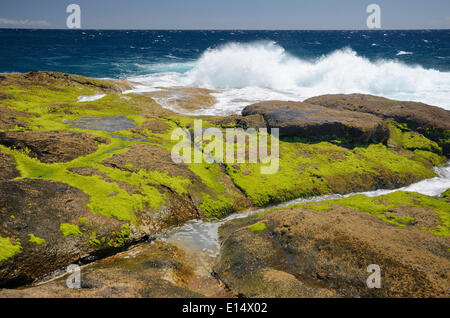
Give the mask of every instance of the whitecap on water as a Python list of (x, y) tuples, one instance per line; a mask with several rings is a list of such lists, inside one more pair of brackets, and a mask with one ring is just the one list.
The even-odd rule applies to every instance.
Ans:
[(412, 52), (402, 51), (398, 51), (397, 55), (396, 53), (397, 56), (406, 55), (410, 55), (414, 54)]

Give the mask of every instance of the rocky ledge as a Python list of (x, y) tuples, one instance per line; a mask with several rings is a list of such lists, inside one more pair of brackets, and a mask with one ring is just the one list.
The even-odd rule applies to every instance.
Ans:
[(372, 114), (384, 119), (391, 119), (404, 124), (410, 129), (418, 132), (422, 134), (426, 137), (439, 143), (443, 150), (447, 155), (450, 151), (450, 112), (441, 108), (432, 106), (417, 102), (398, 101), (372, 95), (356, 94), (351, 94), (347, 95), (341, 94), (335, 95), (325, 95), (311, 98), (306, 100), (305, 102), (322, 106), (333, 109), (354, 111)]
[[(32, 72), (24, 74), (0, 75), (0, 286), (13, 287), (31, 283), (40, 277), (75, 262), (85, 263), (118, 252), (145, 239), (154, 239), (189, 220), (221, 218), (254, 206), (266, 206), (296, 198), (336, 193), (342, 194), (386, 188), (391, 189), (436, 176), (434, 167), (447, 162), (448, 127), (445, 122), (449, 112), (421, 104), (416, 115), (405, 118), (385, 111), (381, 114), (361, 109), (340, 108), (311, 101), (304, 103), (274, 101), (248, 106), (243, 114), (224, 117), (197, 117), (180, 115), (164, 108), (150, 96), (122, 92), (130, 88), (130, 83), (92, 79), (81, 76), (50, 72)], [(248, 128), (281, 127), (279, 170), (275, 175), (260, 174), (261, 163), (174, 163), (169, 152), (176, 143), (170, 136), (175, 129), (192, 130), (195, 119), (202, 119), (205, 127), (215, 127), (221, 130), (236, 127)], [(196, 99), (200, 97), (202, 105), (210, 105), (213, 101), (193, 90), (175, 89), (170, 94), (188, 94), (188, 98), (181, 98), (183, 109), (196, 109)], [(361, 292), (338, 292), (330, 287), (320, 290), (325, 295), (355, 295)], [(361, 227), (352, 237), (363, 236), (365, 215), (360, 221)], [(373, 226), (383, 231), (386, 225), (375, 220)], [(232, 287), (233, 276), (223, 276), (223, 280)], [(238, 291), (246, 295), (256, 295), (262, 291)], [(219, 276), (227, 272), (226, 265), (217, 270)], [(302, 287), (306, 295), (313, 295), (315, 291)], [(195, 151), (202, 151), (207, 144), (196, 145)], [(418, 122), (426, 111), (427, 122)], [(281, 275), (297, 275), (293, 269)], [(443, 295), (432, 287), (431, 295)], [(79, 96), (101, 96), (94, 100)], [(430, 238), (430, 246), (437, 243), (437, 239)], [(309, 273), (299, 269), (299, 275)], [(423, 219), (434, 220), (430, 215)], [(355, 217), (347, 210), (348, 217)], [(157, 295), (147, 292), (141, 295)]]
[[(450, 243), (448, 215), (450, 203), (448, 198), (433, 198), (415, 193), (396, 192), (371, 199), (362, 195), (337, 200), (293, 206), (226, 223), (220, 230), (222, 248), (218, 262), (214, 268), (215, 275), (235, 293), (247, 297), (450, 297), (450, 253), (448, 248)], [(380, 268), (380, 288), (369, 288), (367, 283), (370, 273), (366, 270), (372, 263)]]

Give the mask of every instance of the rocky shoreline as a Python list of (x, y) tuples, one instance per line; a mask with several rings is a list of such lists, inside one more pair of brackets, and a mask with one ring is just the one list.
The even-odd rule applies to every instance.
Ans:
[[(262, 207), (302, 197), (397, 188), (437, 176), (433, 168), (448, 161), (450, 133), (450, 111), (419, 103), (393, 101), (369, 95), (324, 95), (301, 102), (266, 101), (247, 106), (240, 115), (195, 117), (175, 113), (157, 104), (158, 93), (151, 96), (123, 92), (131, 88), (127, 82), (100, 80), (53, 72), (33, 72), (24, 74), (0, 74), (0, 289), (27, 285), (52, 272), (78, 261), (88, 262), (116, 253), (131, 253), (136, 247), (124, 252), (129, 246), (147, 239), (153, 240), (190, 220), (211, 220), (256, 207)], [(398, 194), (371, 200), (338, 201), (304, 206), (296, 206), (226, 223), (220, 229), (222, 249), (212, 272), (229, 288), (228, 293), (218, 289), (208, 270), (199, 275), (194, 261), (176, 246), (159, 241), (141, 254), (149, 256), (141, 261), (152, 265), (134, 264), (129, 255), (119, 254), (89, 265), (92, 284), (78, 292), (63, 288), (63, 280), (36, 287), (0, 290), (0, 297), (31, 297), (42, 292), (48, 296), (137, 297), (226, 297), (231, 295), (281, 297), (449, 297), (449, 268), (450, 201), (445, 192), (440, 198), (395, 191)], [(207, 125), (218, 129), (259, 127), (280, 128), (280, 168), (276, 175), (259, 174), (260, 164), (173, 163), (170, 152), (174, 144), (170, 133), (177, 128), (192, 130), (194, 119), (202, 119)], [(159, 94), (176, 94), (183, 103), (180, 108), (193, 110), (197, 104), (207, 108), (213, 101), (205, 96), (209, 91), (181, 88)], [(383, 266), (386, 288), (370, 291), (365, 287), (366, 266), (373, 263)], [(134, 282), (113, 294), (121, 269), (129, 272)], [(106, 95), (98, 100), (79, 102), (79, 96)], [(101, 283), (99, 277), (110, 277)], [(125, 256), (129, 261), (120, 265)]]

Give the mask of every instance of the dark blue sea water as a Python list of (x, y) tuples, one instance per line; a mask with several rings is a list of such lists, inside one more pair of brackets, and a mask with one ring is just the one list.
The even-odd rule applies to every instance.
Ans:
[(33, 70), (58, 71), (102, 78), (128, 78), (141, 83), (140, 90), (145, 92), (145, 86), (153, 89), (158, 86), (189, 86), (213, 88), (221, 91), (218, 97), (222, 107), (238, 99), (259, 100), (269, 98), (300, 99), (323, 93), (348, 93), (353, 92), (370, 93), (395, 98), (423, 101), (450, 109), (450, 30), (392, 31), (213, 31), (65, 30), (24, 30), (0, 29), (0, 72), (25, 72)]
[[(166, 31), (66, 30), (20, 30), (0, 29), (0, 72), (24, 72), (32, 70), (48, 70), (74, 73), (96, 77), (121, 77), (138, 74), (143, 75), (146, 71), (137, 65), (157, 63), (165, 63), (193, 61), (199, 58), (203, 52), (209, 48), (216, 48), (228, 42), (248, 43), (258, 41), (274, 41), (288, 52), (298, 57), (310, 60), (349, 46), (359, 55), (373, 60), (380, 59), (396, 59), (408, 64), (416, 64), (442, 71), (450, 71), (450, 30), (396, 31)], [(400, 52), (408, 52), (413, 54), (396, 55)]]

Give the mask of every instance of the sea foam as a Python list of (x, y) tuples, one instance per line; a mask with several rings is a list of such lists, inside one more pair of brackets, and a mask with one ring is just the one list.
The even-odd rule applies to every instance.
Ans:
[(96, 94), (98, 95), (83, 96), (79, 96), (78, 98), (78, 102), (89, 102), (98, 100), (106, 96), (106, 94)]

